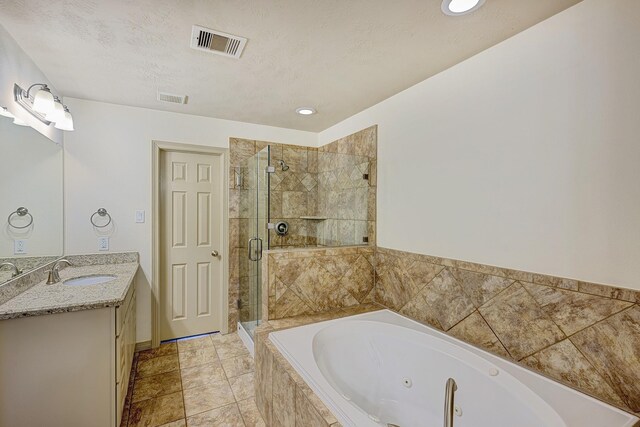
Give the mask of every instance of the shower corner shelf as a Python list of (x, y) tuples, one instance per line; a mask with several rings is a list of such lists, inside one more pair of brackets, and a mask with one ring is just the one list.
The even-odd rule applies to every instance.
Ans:
[(305, 220), (315, 220), (320, 221), (328, 219), (327, 217), (315, 216), (301, 216), (298, 218)]

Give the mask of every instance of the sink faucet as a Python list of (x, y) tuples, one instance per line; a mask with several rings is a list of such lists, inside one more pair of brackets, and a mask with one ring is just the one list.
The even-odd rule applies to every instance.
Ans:
[(19, 269), (16, 265), (10, 262), (4, 262), (0, 264), (0, 269), (3, 267), (7, 266), (11, 267), (14, 271), (12, 274), (12, 277), (15, 277), (21, 274), (23, 271)]
[(60, 264), (64, 262), (65, 263), (69, 266), (73, 266), (72, 265), (67, 259), (61, 259), (54, 262), (54, 263), (50, 271), (49, 270), (48, 278), (46, 284), (49, 285), (57, 283), (60, 281), (59, 270)]

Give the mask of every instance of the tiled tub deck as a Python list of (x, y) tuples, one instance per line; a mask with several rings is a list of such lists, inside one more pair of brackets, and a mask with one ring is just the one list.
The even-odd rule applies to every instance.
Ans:
[(255, 382), (255, 397), (258, 408), (267, 426), (337, 427), (341, 425), (331, 412), (309, 387), (302, 378), (268, 339), (268, 335), (275, 331), (303, 325), (383, 309), (376, 304), (365, 304), (357, 306), (341, 309), (314, 315), (305, 315), (291, 318), (268, 321), (264, 323), (256, 330), (255, 341), (255, 359), (256, 363)]
[[(258, 408), (267, 426), (301, 426), (336, 427), (342, 425), (268, 338), (271, 332), (377, 310), (386, 308), (374, 302), (313, 315), (305, 315), (265, 322), (256, 330), (255, 343), (255, 400)], [(521, 366), (531, 370), (529, 364), (515, 362)], [(557, 381), (553, 376), (541, 374)], [(513, 363), (509, 357), (500, 356)]]

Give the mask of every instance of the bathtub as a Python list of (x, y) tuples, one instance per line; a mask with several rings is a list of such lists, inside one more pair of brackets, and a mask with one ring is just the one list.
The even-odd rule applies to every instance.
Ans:
[(344, 426), (441, 427), (444, 419), (445, 386), (448, 379), (453, 378), (458, 386), (454, 396), (455, 413), (452, 424), (457, 427), (632, 427), (639, 420), (634, 416), (449, 336), (390, 311), (383, 310), (270, 333), (270, 340)]

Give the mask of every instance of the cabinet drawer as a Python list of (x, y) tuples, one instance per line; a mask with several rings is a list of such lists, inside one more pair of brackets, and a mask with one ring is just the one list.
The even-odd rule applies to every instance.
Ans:
[(127, 313), (128, 313), (135, 291), (135, 281), (133, 281), (122, 304), (116, 308), (116, 336), (120, 336), (124, 322), (125, 322)]

